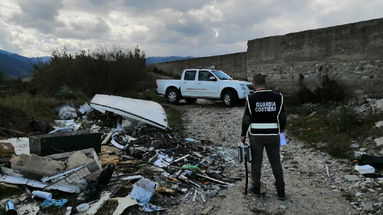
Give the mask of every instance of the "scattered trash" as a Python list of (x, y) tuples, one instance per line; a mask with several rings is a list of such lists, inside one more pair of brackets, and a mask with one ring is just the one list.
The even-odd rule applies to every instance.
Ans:
[(9, 215), (16, 215), (18, 214), (16, 210), (16, 208), (13, 202), (11, 201), (7, 201), (5, 204), (5, 211), (6, 213), (4, 214)]
[(77, 206), (76, 207), (76, 211), (79, 213), (83, 213), (87, 211), (90, 207), (91, 206), (87, 203), (83, 203)]
[(49, 134), (57, 133), (62, 132), (66, 132), (77, 131), (81, 127), (81, 123), (77, 123), (73, 120), (75, 119), (70, 119), (72, 120), (55, 120), (55, 122), (57, 126), (54, 127), (54, 130), (50, 131)]
[(184, 142), (187, 143), (195, 143), (196, 141), (196, 140), (191, 138), (188, 138), (184, 139)]
[(4, 139), (0, 141), (2, 142), (9, 143), (13, 145), (15, 152), (16, 155), (25, 154), (30, 154), (29, 142), (29, 138), (25, 137), (19, 137), (21, 138), (16, 138)]
[(67, 104), (57, 108), (58, 110), (58, 114), (59, 118), (63, 120), (67, 120), (74, 119), (78, 117), (77, 112), (75, 107), (70, 104)]
[(153, 195), (154, 195), (157, 184), (156, 183), (145, 178), (141, 178), (139, 181), (134, 184), (133, 189), (131, 193), (131, 197), (144, 204), (149, 203), (150, 200)]
[(375, 168), (373, 166), (367, 165), (356, 165), (355, 168), (355, 170), (359, 172), (361, 174), (370, 174), (375, 173)]
[(0, 175), (0, 182), (21, 185), (25, 185), (36, 188), (41, 189), (43, 189), (47, 187), (47, 190), (56, 190), (69, 193), (80, 193), (80, 190), (78, 186), (72, 185), (61, 185), (57, 184), (50, 186), (47, 184), (36, 180), (26, 179), (28, 178), (17, 177), (5, 175)]
[(371, 155), (363, 154), (358, 160), (359, 165), (370, 165), (377, 169), (382, 169), (383, 167), (383, 156), (381, 157)]
[(43, 199), (52, 199), (52, 194), (47, 192), (41, 191), (33, 191), (32, 194), (32, 198), (36, 198), (35, 197)]
[(92, 110), (92, 107), (87, 103), (86, 103), (81, 106), (80, 107), (78, 110), (78, 112), (79, 112), (81, 116), (89, 114)]
[[(57, 108), (57, 114), (61, 111), (60, 120), (55, 120), (54, 129), (50, 134), (34, 136), (27, 138), (14, 138), (6, 140), (1, 140), (0, 149), (0, 161), (10, 162), (1, 167), (0, 183), (13, 187), (27, 187), (23, 205), (17, 205), (24, 208), (33, 207), (35, 212), (39, 210), (38, 201), (26, 197), (45, 199), (41, 207), (62, 207), (67, 203), (67, 199), (53, 199), (53, 195), (66, 198), (65, 193), (74, 195), (78, 198), (70, 198), (71, 206), (62, 209), (59, 213), (66, 214), (80, 213), (93, 215), (97, 213), (107, 201), (118, 201), (118, 206), (114, 210), (113, 214), (121, 214), (125, 211), (138, 209), (132, 205), (140, 205), (139, 211), (148, 213), (167, 210), (175, 199), (192, 202), (194, 205), (198, 202), (204, 203), (218, 195), (221, 189), (230, 188), (237, 179), (225, 177), (225, 167), (239, 164), (235, 159), (235, 150), (217, 147), (209, 140), (184, 139), (179, 134), (168, 129), (166, 115), (162, 107), (158, 103), (114, 96), (96, 95), (90, 105), (84, 104), (74, 116), (75, 106), (68, 104)], [(35, 124), (43, 128), (43, 123), (36, 121)], [(121, 197), (119, 193), (131, 192)], [(150, 202), (156, 192), (155, 201)], [(16, 192), (24, 192), (20, 188)], [(63, 192), (64, 197), (58, 192)], [(33, 188), (32, 194), (29, 188)]]
[(68, 201), (67, 199), (57, 199), (59, 200), (51, 199), (46, 199), (42, 202), (41, 207), (46, 208), (48, 208), (52, 206), (59, 208), (63, 207)]
[(13, 155), (15, 154), (15, 150), (13, 145), (11, 143), (1, 142), (0, 143), (0, 163), (2, 163), (9, 162), (12, 156)]
[(65, 215), (71, 215), (73, 212), (73, 208), (69, 206), (69, 207), (66, 208), (66, 210)]
[(170, 165), (173, 160), (173, 159), (168, 156), (169, 155), (158, 153), (155, 157), (155, 162), (154, 160), (153, 165), (157, 166), (158, 167), (166, 167)]
[(149, 213), (159, 211), (163, 211), (167, 209), (160, 206), (157, 206), (150, 203), (145, 203), (147, 204), (141, 203), (138, 204), (139, 206), (140, 204), (141, 208), (142, 206), (144, 211)]
[(206, 215), (210, 213), (214, 208), (214, 206), (210, 206), (206, 208), (202, 211), (201, 212), (200, 214), (202, 215)]

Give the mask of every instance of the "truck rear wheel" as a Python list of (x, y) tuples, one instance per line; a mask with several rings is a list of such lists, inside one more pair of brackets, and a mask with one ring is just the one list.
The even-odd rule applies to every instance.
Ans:
[(238, 100), (238, 96), (237, 96), (236, 92), (235, 92), (231, 90), (228, 90), (223, 93), (222, 99), (224, 103), (227, 107), (231, 107), (237, 104)]
[(189, 104), (194, 104), (195, 103), (197, 99), (195, 98), (185, 98), (185, 101)]
[(178, 89), (172, 88), (168, 90), (167, 91), (166, 96), (169, 103), (176, 104), (178, 103), (181, 98), (181, 96)]

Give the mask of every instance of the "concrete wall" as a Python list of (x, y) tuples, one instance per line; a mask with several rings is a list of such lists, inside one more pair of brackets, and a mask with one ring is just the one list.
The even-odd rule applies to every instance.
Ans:
[(365, 94), (378, 97), (383, 97), (383, 91), (378, 87), (371, 86), (381, 86), (383, 82), (383, 19), (378, 19), (362, 22), (294, 33), (278, 36), (264, 38), (248, 41), (247, 60), (247, 75), (250, 80), (254, 74), (259, 73), (267, 75), (267, 81), (271, 87), (275, 88), (290, 94), (294, 93), (298, 88), (300, 75), (304, 77), (303, 82), (307, 87), (312, 88), (319, 84), (322, 76), (326, 74), (333, 78), (346, 87), (348, 94)]
[(303, 83), (307, 87), (312, 89), (319, 85), (322, 77), (326, 75), (336, 80), (345, 87), (347, 93), (351, 95), (367, 95), (375, 97), (383, 97), (383, 92), (382, 88), (383, 82), (383, 18), (361, 22), (282, 35), (257, 39), (248, 41), (248, 47), (247, 52), (177, 61), (151, 65), (174, 76), (179, 76), (184, 68), (207, 67), (213, 65), (229, 74), (234, 78), (252, 80), (253, 75), (259, 73), (266, 75), (269, 86), (292, 96), (299, 89), (300, 77), (303, 77)]
[(150, 65), (150, 67), (156, 68), (166, 73), (176, 77), (180, 77), (184, 69), (193, 68), (197, 68), (201, 67), (206, 68), (211, 66), (215, 66), (215, 68), (221, 70), (225, 72), (234, 78), (239, 79), (244, 79), (247, 77), (246, 60), (247, 60), (246, 55), (246, 51), (241, 53), (237, 53), (225, 55), (213, 56), (205, 57), (169, 62), (154, 64)]

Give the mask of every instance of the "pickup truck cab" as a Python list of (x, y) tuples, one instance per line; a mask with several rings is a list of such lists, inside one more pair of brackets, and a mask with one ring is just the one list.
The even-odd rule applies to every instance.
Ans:
[(239, 99), (245, 99), (247, 95), (253, 92), (253, 88), (251, 82), (234, 80), (228, 75), (221, 70), (209, 69), (187, 69), (182, 72), (181, 80), (170, 80), (160, 79), (156, 80), (157, 93), (166, 97), (169, 103), (178, 103), (181, 99), (185, 99), (189, 103), (194, 103), (198, 98), (211, 99), (222, 99), (226, 106), (232, 106), (236, 104)]

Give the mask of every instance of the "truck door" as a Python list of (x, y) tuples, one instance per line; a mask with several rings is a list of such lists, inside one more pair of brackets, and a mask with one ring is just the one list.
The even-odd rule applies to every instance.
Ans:
[(198, 79), (196, 88), (197, 94), (200, 97), (212, 97), (216, 98), (219, 97), (219, 83), (215, 75), (213, 75), (210, 71), (206, 71), (200, 70), (198, 73)]
[(182, 96), (194, 97), (198, 96), (196, 94), (196, 80), (195, 82), (197, 72), (194, 70), (189, 70), (184, 72), (183, 77), (181, 81), (181, 92)]

